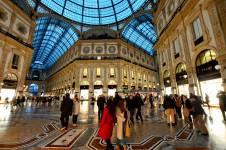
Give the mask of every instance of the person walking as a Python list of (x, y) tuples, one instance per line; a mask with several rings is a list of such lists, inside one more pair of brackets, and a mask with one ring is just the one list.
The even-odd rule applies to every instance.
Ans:
[(20, 96), (18, 96), (17, 101), (17, 107), (18, 105), (21, 109), (21, 104), (20, 106), (21, 101)]
[(72, 110), (73, 114), (72, 112), (73, 117), (72, 122), (73, 122), (73, 126), (76, 127), (77, 126), (76, 123), (77, 125), (77, 120), (80, 108), (80, 103), (77, 95), (75, 95), (73, 102), (74, 102), (73, 105), (74, 103), (73, 108), (73, 112)]
[(159, 96), (159, 110), (163, 110), (161, 109), (163, 106), (163, 97), (161, 96)]
[(119, 96), (118, 92), (115, 92), (115, 97), (113, 98), (113, 102), (115, 106), (116, 107), (117, 107), (120, 100), (122, 100), (121, 96)]
[(106, 141), (107, 145), (106, 150), (114, 150), (114, 148), (111, 143), (111, 138), (114, 126), (114, 123), (116, 123), (115, 110), (114, 104), (112, 100), (111, 99), (107, 99), (109, 100), (107, 101), (106, 106), (104, 110), (103, 116), (100, 123), (100, 128), (98, 132), (98, 134), (102, 139)]
[(226, 122), (225, 112), (226, 110), (226, 93), (224, 91), (220, 91), (217, 95), (217, 96), (219, 99), (219, 103), (223, 118), (223, 122)]
[(146, 95), (143, 101), (144, 105), (144, 110), (145, 118), (148, 118), (150, 111), (149, 113), (150, 106), (149, 99), (148, 95)]
[(207, 93), (205, 93), (205, 97), (206, 103), (208, 107), (209, 110), (210, 108), (209, 101), (209, 97)]
[(95, 99), (94, 95), (93, 93), (90, 104), (91, 106), (91, 115), (94, 115), (94, 105), (96, 100)]
[(190, 100), (191, 99), (188, 99), (186, 95), (183, 95), (183, 99), (185, 103), (184, 102), (184, 107), (186, 107), (187, 108), (189, 112), (189, 117), (188, 115), (189, 122), (187, 123), (192, 124), (193, 124), (191, 116), (193, 115), (193, 111), (192, 104)]
[[(116, 132), (117, 136), (116, 147), (117, 150), (120, 150), (120, 148), (119, 148), (121, 141), (123, 145), (123, 149), (126, 150), (126, 136), (130, 136), (125, 133), (128, 132), (128, 128), (127, 126), (129, 126), (128, 123), (128, 112), (126, 108), (126, 101), (124, 100), (120, 100), (122, 101), (119, 101), (117, 108), (116, 106), (116, 111), (117, 125)], [(126, 132), (126, 127), (127, 127), (127, 131)]]
[(26, 96), (22, 95), (21, 102), (21, 107), (23, 108), (24, 107), (25, 97)]
[(42, 106), (43, 110), (45, 107), (46, 101), (47, 103), (46, 97), (42, 97)]
[(142, 123), (143, 121), (143, 119), (141, 113), (141, 106), (145, 105), (144, 104), (141, 98), (139, 93), (138, 92), (135, 98), (136, 106), (137, 110), (136, 119), (139, 120), (138, 115), (140, 118)]
[(155, 108), (153, 103), (154, 99), (153, 95), (151, 93), (149, 96), (149, 100), (151, 107), (151, 109), (154, 109)]
[(202, 101), (198, 98), (199, 97), (195, 95), (191, 93), (190, 92), (190, 97), (192, 101), (192, 106), (194, 110), (193, 112), (193, 116), (195, 128), (196, 128), (198, 132), (201, 132), (202, 130), (202, 135), (208, 135), (208, 131), (203, 120), (203, 117), (204, 111), (201, 105), (202, 105)]
[(61, 117), (60, 118), (62, 126), (61, 130), (67, 130), (68, 126), (69, 116), (72, 115), (72, 111), (73, 105), (74, 105), (72, 100), (70, 98), (70, 94), (68, 93), (66, 93), (66, 97), (62, 102), (60, 109), (61, 113)]
[(52, 102), (53, 100), (51, 96), (49, 96), (48, 99), (48, 107), (52, 108), (50, 107), (52, 107)]
[(97, 101), (98, 111), (98, 119), (100, 122), (103, 115), (104, 107), (104, 106), (106, 102), (102, 95), (100, 95)]
[(179, 119), (182, 119), (182, 115), (181, 111), (182, 103), (181, 99), (176, 93), (174, 97), (174, 98), (176, 102), (176, 112), (178, 115)]
[[(176, 105), (174, 100), (172, 99), (167, 95), (166, 95), (164, 100), (163, 107), (165, 108), (167, 116), (167, 123), (169, 127), (171, 122), (173, 123), (172, 124), (174, 127), (175, 125), (175, 116), (174, 118), (175, 111), (174, 109)], [(170, 120), (171, 117), (171, 121)]]
[(132, 94), (131, 96), (130, 94), (128, 101), (127, 102), (127, 107), (130, 113), (130, 119), (133, 124), (134, 124), (134, 116), (136, 105), (135, 99)]

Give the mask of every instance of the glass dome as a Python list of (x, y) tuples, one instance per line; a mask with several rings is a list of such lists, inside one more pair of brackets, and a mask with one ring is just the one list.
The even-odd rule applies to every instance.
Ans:
[(74, 21), (85, 24), (94, 25), (103, 25), (112, 24), (123, 20), (129, 17), (138, 11), (141, 7), (145, 5), (148, 0), (41, 0), (41, 3), (49, 8), (58, 14), (63, 16)]
[(133, 44), (139, 48), (143, 50), (153, 56), (154, 56), (156, 52), (153, 48), (153, 46), (156, 41), (156, 37), (157, 37), (152, 21), (153, 16), (149, 14), (146, 14), (139, 16), (132, 20), (124, 29), (121, 36), (127, 41)]
[(45, 70), (49, 69), (72, 45), (76, 42), (79, 38), (77, 34), (71, 26), (64, 22), (54, 18), (44, 17), (36, 20), (37, 25), (35, 29), (35, 33), (32, 47), (33, 47), (34, 51), (30, 68)]

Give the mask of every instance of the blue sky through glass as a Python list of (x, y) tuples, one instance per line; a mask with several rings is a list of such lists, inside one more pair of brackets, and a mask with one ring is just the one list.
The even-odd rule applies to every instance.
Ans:
[(31, 64), (31, 68), (46, 70), (50, 68), (79, 38), (76, 32), (66, 23), (60, 20), (54, 18), (44, 17), (45, 18), (40, 18), (35, 21), (37, 25), (35, 29), (35, 33), (32, 48), (33, 46), (34, 52)]
[(102, 25), (111, 24), (125, 19), (129, 17), (133, 14), (137, 12), (140, 8), (146, 4), (148, 0), (41, 0), (42, 5), (43, 4), (58, 14), (63, 16), (74, 21), (81, 23), (93, 25)]
[(156, 52), (153, 48), (153, 45), (156, 41), (156, 36), (157, 36), (155, 32), (154, 27), (152, 23), (152, 16), (148, 14), (144, 14), (144, 15), (139, 16), (131, 21), (124, 29), (121, 36), (126, 40), (131, 43), (135, 45), (148, 53), (153, 56)]

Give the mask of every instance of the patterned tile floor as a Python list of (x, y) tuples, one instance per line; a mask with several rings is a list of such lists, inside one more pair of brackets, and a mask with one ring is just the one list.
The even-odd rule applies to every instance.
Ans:
[[(94, 108), (94, 112), (91, 112), (89, 102), (85, 101), (80, 105), (81, 111), (78, 120), (78, 127), (73, 129), (70, 117), (69, 130), (67, 131), (60, 131), (61, 126), (59, 120), (60, 116), (59, 105), (55, 103), (52, 108), (48, 107), (44, 109), (31, 102), (26, 102), (25, 107), (23, 108), (12, 108), (10, 107), (6, 108), (2, 103), (0, 106), (0, 149), (10, 149), (33, 150), (33, 149), (40, 150), (68, 150), (105, 149), (106, 145), (104, 141), (99, 137), (97, 136), (98, 128), (99, 128), (97, 118), (97, 107)], [(217, 108), (212, 108), (209, 110), (206, 109), (207, 116), (205, 120), (207, 126), (210, 134), (209, 136), (204, 136), (194, 130), (193, 127), (186, 123), (188, 120), (178, 120), (177, 126), (173, 127), (168, 127), (166, 123), (166, 117), (163, 110), (156, 110), (150, 113), (149, 118), (145, 118), (143, 124), (139, 121), (135, 122), (135, 125), (131, 125), (130, 131), (132, 136), (127, 139), (127, 149), (130, 150), (135, 149), (139, 150), (146, 149), (173, 150), (207, 150), (211, 149), (222, 150), (226, 150), (226, 127), (224, 123), (222, 123), (222, 116), (220, 110)], [(115, 129), (112, 138), (112, 143), (115, 144), (116, 138)]]

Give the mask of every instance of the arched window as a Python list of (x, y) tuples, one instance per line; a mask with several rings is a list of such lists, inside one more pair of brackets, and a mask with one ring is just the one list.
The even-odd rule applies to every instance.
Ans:
[(164, 79), (170, 77), (170, 74), (168, 70), (167, 69), (164, 73)]
[(176, 74), (181, 73), (185, 71), (186, 71), (186, 67), (185, 64), (181, 63), (179, 65), (178, 63), (176, 70)]
[(196, 65), (197, 67), (212, 61), (216, 60), (216, 55), (213, 50), (206, 50), (202, 52), (198, 55), (198, 56), (196, 60)]

